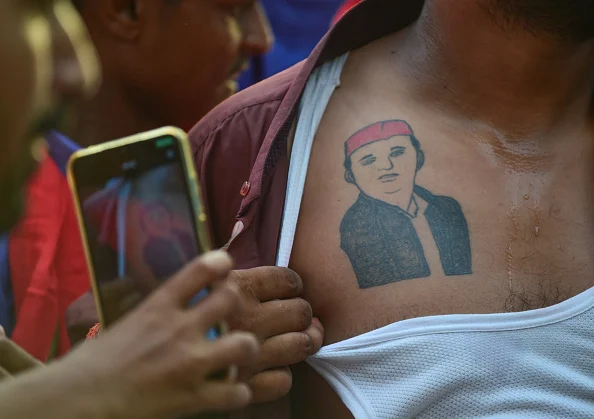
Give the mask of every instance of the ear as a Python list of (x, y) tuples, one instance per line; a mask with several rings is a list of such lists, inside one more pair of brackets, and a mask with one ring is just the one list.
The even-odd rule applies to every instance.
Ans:
[(347, 169), (346, 171), (345, 169), (345, 175), (344, 175), (346, 182), (350, 183), (351, 184), (356, 184), (356, 181), (352, 171)]
[(417, 151), (417, 162), (416, 171), (419, 171), (423, 166), (425, 161), (425, 157), (424, 152), (420, 149), (418, 150)]
[(145, 11), (144, 0), (95, 0), (89, 3), (94, 3), (97, 12), (103, 24), (111, 34), (119, 38), (129, 40), (136, 39), (139, 35)]

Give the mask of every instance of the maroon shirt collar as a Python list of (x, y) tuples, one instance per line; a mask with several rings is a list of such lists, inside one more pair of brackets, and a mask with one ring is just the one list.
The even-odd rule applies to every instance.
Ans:
[(417, 20), (422, 10), (425, 0), (366, 0), (353, 8), (338, 22), (330, 30), (319, 43), (307, 59), (303, 62), (296, 76), (283, 99), (279, 108), (267, 132), (254, 165), (250, 179), (251, 188), (243, 200), (238, 215), (243, 215), (249, 206), (262, 195), (268, 184), (267, 174), (271, 173), (281, 154), (286, 151), (286, 141), (292, 125), (300, 99), (310, 75), (318, 66), (347, 52), (361, 47), (377, 39), (405, 28)]

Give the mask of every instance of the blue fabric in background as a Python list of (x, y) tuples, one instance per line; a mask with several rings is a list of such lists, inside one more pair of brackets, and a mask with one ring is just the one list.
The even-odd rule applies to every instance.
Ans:
[(66, 176), (68, 163), (71, 155), (82, 148), (79, 145), (64, 135), (56, 131), (51, 131), (46, 134), (46, 139), (49, 149), (49, 154), (56, 164), (63, 175)]
[(243, 74), (239, 81), (242, 89), (284, 70), (306, 58), (330, 27), (332, 19), (344, 0), (261, 0), (270, 20), (276, 41), (272, 50), (264, 56), (252, 58), (250, 69)]
[(10, 280), (10, 276), (8, 256), (8, 234), (4, 234), (0, 236), (0, 324), (4, 329), (7, 336), (11, 336), (15, 323), (14, 300), (13, 301), (12, 285)]

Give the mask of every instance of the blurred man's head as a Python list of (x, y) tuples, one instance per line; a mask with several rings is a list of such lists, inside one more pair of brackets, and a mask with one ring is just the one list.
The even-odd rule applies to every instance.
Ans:
[(558, 40), (580, 42), (594, 38), (594, 1), (590, 0), (479, 0), (481, 5), (486, 9), (500, 26), (508, 30), (524, 30), (539, 36), (550, 36)]
[(17, 221), (21, 208), (23, 187), (28, 176), (35, 167), (35, 160), (42, 154), (41, 139), (47, 128), (60, 128), (61, 121), (71, 99), (85, 92), (90, 92), (95, 88), (99, 73), (97, 61), (83, 24), (68, 0), (1, 0), (0, 5), (0, 61), (2, 65), (2, 76), (0, 80), (0, 191), (3, 201), (0, 211), (0, 231), (4, 231)]
[(81, 12), (99, 52), (103, 65), (105, 85), (109, 85), (110, 92), (118, 90), (118, 100), (127, 101), (157, 126), (162, 125), (175, 125), (188, 129), (217, 104), (235, 92), (239, 74), (245, 67), (249, 56), (263, 53), (271, 47), (272, 38), (268, 23), (258, 1), (249, 0), (75, 0)]

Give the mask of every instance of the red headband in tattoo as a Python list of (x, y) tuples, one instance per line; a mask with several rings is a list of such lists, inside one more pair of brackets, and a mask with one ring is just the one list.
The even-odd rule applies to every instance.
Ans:
[(409, 125), (406, 122), (398, 120), (394, 120), (375, 123), (364, 128), (355, 133), (347, 140), (345, 150), (347, 158), (351, 156), (353, 152), (361, 147), (373, 142), (390, 138), (399, 135), (412, 136), (413, 132)]

